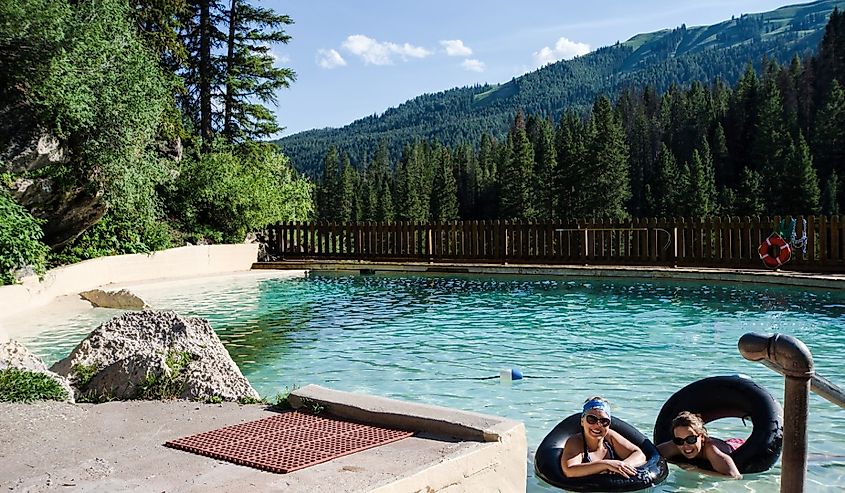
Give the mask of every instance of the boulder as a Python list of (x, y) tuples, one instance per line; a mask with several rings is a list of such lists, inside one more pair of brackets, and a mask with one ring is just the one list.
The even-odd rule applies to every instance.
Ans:
[(60, 248), (75, 239), (100, 220), (107, 211), (107, 206), (101, 191), (82, 186), (64, 186), (49, 178), (21, 179), (13, 182), (11, 191), (14, 199), (34, 216), (45, 221), (42, 227), (44, 234), (43, 241), (55, 250)]
[(141, 310), (149, 307), (141, 298), (128, 290), (124, 289), (117, 291), (107, 291), (96, 289), (80, 293), (80, 296), (91, 303), (94, 307), (119, 309), (128, 310)]
[(74, 391), (67, 379), (47, 369), (43, 361), (28, 350), (25, 346), (14, 340), (10, 340), (0, 344), (0, 370), (12, 368), (38, 373), (42, 373), (54, 380), (66, 391), (68, 397), (66, 401), (74, 402)]
[(143, 311), (126, 313), (102, 324), (75, 348), (68, 357), (56, 363), (51, 370), (68, 378), (79, 394), (95, 400), (101, 399), (176, 398), (198, 400), (219, 399), (230, 401), (260, 398), (258, 394), (242, 374), (208, 322), (201, 318), (183, 317), (172, 311)]

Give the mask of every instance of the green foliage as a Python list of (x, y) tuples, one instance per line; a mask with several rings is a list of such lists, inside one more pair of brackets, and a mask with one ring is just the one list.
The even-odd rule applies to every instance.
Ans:
[(215, 151), (186, 159), (171, 192), (170, 208), (177, 215), (187, 231), (202, 231), (207, 227), (219, 232), (223, 241), (242, 242), (247, 232), (262, 229), (267, 225), (278, 221), (305, 220), (312, 216), (314, 207), (311, 195), (312, 186), (310, 182), (297, 176), (287, 165), (287, 159), (272, 146), (266, 145), (243, 146), (236, 148), (220, 145)]
[(282, 391), (277, 393), (275, 397), (271, 402), (271, 407), (275, 409), (282, 410), (292, 409), (289, 399), (291, 393), (299, 388), (295, 383), (292, 387), (287, 387)]
[(257, 398), (245, 396), (237, 398), (237, 402), (242, 405), (261, 404), (266, 403), (266, 400), (262, 398)]
[(306, 398), (302, 398), (302, 407), (308, 411), (314, 414), (319, 414), (323, 413), (326, 409), (325, 405), (319, 402), (312, 399)]
[(501, 171), (501, 179), (500, 212), (501, 216), (508, 219), (525, 219), (535, 217), (536, 213), (534, 206), (536, 202), (534, 184), (534, 150), (529, 140), (525, 127), (524, 115), (518, 113), (511, 127), (508, 138), (508, 156)]
[(54, 265), (61, 265), (104, 256), (140, 253), (150, 253), (154, 251), (170, 248), (173, 244), (168, 224), (153, 217), (145, 217), (141, 214), (131, 215), (129, 211), (118, 210), (110, 210), (102, 219), (71, 243), (60, 251), (50, 255), (50, 263)]
[(152, 152), (152, 145), (167, 103), (168, 85), (155, 57), (139, 40), (129, 19), (129, 5), (123, 0), (89, 1), (78, 2), (66, 20), (62, 49), (54, 51), (48, 60), (42, 60), (49, 68), (43, 79), (32, 80), (32, 102), (41, 116), (41, 120), (61, 138), (72, 144), (76, 177), (102, 188), (109, 203), (118, 204), (131, 210), (144, 210), (156, 184), (166, 177), (166, 171)]
[(631, 195), (628, 162), (628, 148), (623, 128), (614, 113), (610, 101), (603, 96), (595, 101), (589, 137), (588, 151), (589, 155), (584, 184), (589, 190), (586, 202), (586, 211), (588, 215), (598, 217), (621, 218), (627, 216), (625, 206)]
[(454, 173), (452, 157), (448, 149), (444, 147), (439, 150), (437, 160), (436, 170), (432, 189), (431, 206), (431, 216), (434, 221), (450, 221), (458, 219), (457, 186)]
[(147, 374), (144, 380), (138, 385), (137, 394), (137, 398), (147, 400), (155, 400), (174, 399), (179, 397), (184, 389), (186, 376), (184, 372), (188, 364), (194, 360), (194, 356), (187, 352), (170, 351), (166, 356), (165, 364), (170, 369), (169, 373), (163, 373), (159, 375)]
[(46, 266), (46, 259), (49, 248), (40, 241), (43, 235), (38, 221), (4, 192), (0, 189), (0, 285), (16, 283), (15, 271), (19, 269), (30, 268), (39, 275), (44, 273)]
[(98, 369), (96, 365), (86, 365), (79, 362), (72, 367), (75, 382), (73, 383), (80, 388), (84, 388), (90, 381), (97, 372)]
[(67, 392), (54, 380), (44, 373), (34, 372), (14, 368), (0, 369), (0, 402), (22, 402), (27, 403), (39, 400), (53, 400), (62, 401), (68, 398)]

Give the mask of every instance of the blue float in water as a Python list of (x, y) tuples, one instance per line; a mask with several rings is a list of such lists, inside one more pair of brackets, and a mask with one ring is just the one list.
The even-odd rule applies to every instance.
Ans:
[(500, 371), (500, 378), (503, 380), (521, 380), (523, 377), (523, 373), (518, 369), (514, 368), (505, 369)]

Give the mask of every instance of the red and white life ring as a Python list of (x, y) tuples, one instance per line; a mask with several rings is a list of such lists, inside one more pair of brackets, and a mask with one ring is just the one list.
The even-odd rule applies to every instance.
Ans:
[(767, 267), (772, 268), (776, 268), (781, 266), (790, 260), (791, 256), (791, 247), (779, 234), (773, 233), (759, 246), (758, 251), (760, 258)]

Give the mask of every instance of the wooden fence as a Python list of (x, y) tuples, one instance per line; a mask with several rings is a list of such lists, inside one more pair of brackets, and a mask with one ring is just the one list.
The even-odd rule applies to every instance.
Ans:
[[(758, 254), (758, 246), (780, 225), (781, 217), (645, 218), (625, 220), (515, 221), (461, 221), (425, 224), (405, 222), (385, 223), (359, 223), (301, 222), (281, 223), (268, 228), (267, 237), (270, 253), (284, 259), (314, 259), (390, 261), (473, 262), (603, 265), (650, 265), (755, 268), (764, 268)], [(806, 235), (806, 248), (793, 248), (792, 260), (784, 266), (785, 270), (829, 272), (845, 272), (845, 216), (795, 218), (795, 232), (798, 240)]]

